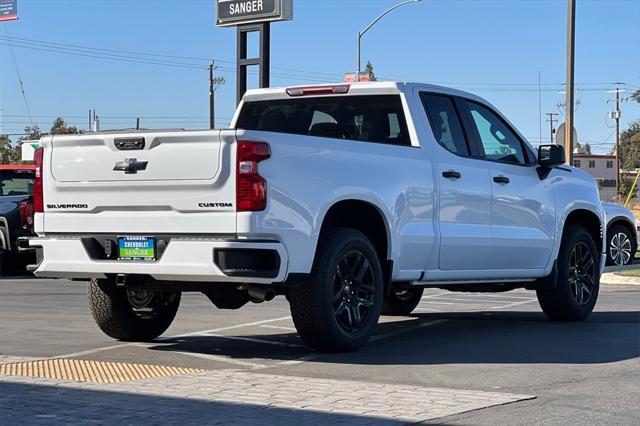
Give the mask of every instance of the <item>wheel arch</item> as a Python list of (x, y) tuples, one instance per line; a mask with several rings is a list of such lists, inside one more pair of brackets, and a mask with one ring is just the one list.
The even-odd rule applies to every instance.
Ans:
[(374, 247), (382, 265), (385, 276), (385, 281), (387, 281), (393, 269), (393, 263), (391, 259), (392, 245), (389, 223), (381, 209), (371, 202), (360, 199), (343, 199), (334, 203), (328, 208), (323, 217), (319, 231), (319, 238), (321, 238), (323, 233), (329, 228), (336, 227), (346, 227), (358, 230), (368, 237)]
[(605, 229), (603, 229), (602, 223), (598, 215), (592, 211), (584, 208), (580, 208), (572, 211), (568, 214), (564, 222), (562, 237), (564, 239), (568, 225), (579, 225), (586, 229), (592, 237), (596, 245), (596, 247), (599, 253), (604, 253), (604, 245)]
[(346, 199), (335, 202), (331, 205), (324, 214), (320, 229), (320, 234), (329, 227), (334, 227), (338, 226), (356, 229), (368, 236), (382, 260), (387, 260), (390, 256), (391, 252), (390, 229), (384, 214), (377, 206), (370, 202), (360, 199)]

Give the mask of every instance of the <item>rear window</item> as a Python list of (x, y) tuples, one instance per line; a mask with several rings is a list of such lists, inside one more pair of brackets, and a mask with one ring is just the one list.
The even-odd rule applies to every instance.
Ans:
[(237, 128), (248, 130), (276, 132), (291, 134), (400, 145), (410, 145), (406, 120), (399, 95), (368, 95), (366, 96), (334, 96), (247, 102), (245, 103), (238, 119)]
[(25, 171), (19, 170), (17, 171), (0, 171), (0, 196), (14, 196), (31, 195), (34, 181), (34, 171)]

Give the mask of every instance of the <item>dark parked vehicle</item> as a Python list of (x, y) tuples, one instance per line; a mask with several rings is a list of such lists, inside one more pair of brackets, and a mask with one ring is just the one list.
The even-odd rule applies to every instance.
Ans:
[(17, 244), (17, 238), (33, 235), (33, 210), (32, 197), (35, 174), (35, 166), (0, 165), (0, 273), (14, 272), (25, 265), (29, 259), (24, 259), (24, 255), (18, 255)]

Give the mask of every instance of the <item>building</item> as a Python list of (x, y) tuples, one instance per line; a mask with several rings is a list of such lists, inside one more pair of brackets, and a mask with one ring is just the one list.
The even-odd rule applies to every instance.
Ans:
[(574, 166), (583, 170), (592, 175), (598, 183), (600, 194), (601, 201), (613, 201), (616, 197), (617, 164), (615, 155), (574, 154)]

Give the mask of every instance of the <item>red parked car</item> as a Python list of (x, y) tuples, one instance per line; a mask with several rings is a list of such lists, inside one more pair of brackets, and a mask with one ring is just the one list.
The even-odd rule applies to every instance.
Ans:
[(18, 255), (17, 244), (17, 238), (33, 235), (33, 213), (32, 194), (36, 169), (34, 165), (0, 165), (0, 273), (15, 272), (24, 267), (28, 260), (22, 257), (27, 255)]

